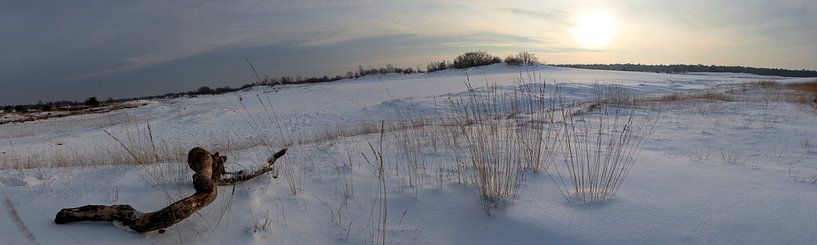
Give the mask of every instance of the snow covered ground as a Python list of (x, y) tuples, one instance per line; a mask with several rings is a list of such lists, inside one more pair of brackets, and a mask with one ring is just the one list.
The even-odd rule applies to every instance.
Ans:
[[(427, 74), (373, 76), (330, 83), (255, 88), (221, 95), (153, 101), (137, 108), (0, 126), (0, 185), (4, 212), (0, 212), (0, 243), (155, 244), (193, 243), (198, 244), (358, 244), (362, 243), (425, 244), (811, 244), (817, 239), (817, 135), (815, 106), (774, 100), (756, 101), (697, 101), (660, 104), (652, 109), (660, 111), (655, 131), (643, 146), (640, 157), (616, 196), (602, 203), (586, 204), (566, 201), (547, 174), (527, 172), (516, 199), (488, 213), (481, 205), (478, 187), (462, 182), (452, 158), (422, 128), (415, 129), (422, 156), (404, 155), (395, 130), (385, 133), (386, 181), (380, 182), (372, 148), (378, 148), (380, 123), (448, 115), (452, 110), (449, 99), (467, 96), (467, 83), (477, 89), (496, 84), (502, 91), (511, 91), (514, 86), (532, 81), (546, 81), (546, 91), (560, 84), (560, 93), (567, 101), (590, 101), (595, 84), (616, 84), (635, 97), (731, 88), (750, 82), (769, 80), (785, 83), (815, 80), (737, 74), (699, 73), (686, 75), (587, 70), (542, 66), (522, 71), (499, 64), (465, 70), (450, 70)], [(156, 210), (193, 193), (190, 170), (179, 159), (137, 166), (120, 144), (143, 150), (149, 136), (163, 154), (182, 153), (195, 146), (222, 150), (228, 157), (228, 168), (241, 169), (263, 161), (273, 151), (286, 145), (291, 149), (279, 167), (280, 179), (264, 176), (233, 187), (221, 187), (218, 199), (195, 215), (170, 228), (166, 233), (135, 234), (106, 223), (54, 224), (53, 219), (58, 209), (89, 204), (129, 204), (142, 211)], [(411, 175), (395, 173), (410, 161), (420, 161), (427, 166)], [(385, 228), (379, 210), (387, 208)], [(379, 190), (384, 182), (387, 190), (385, 199)], [(22, 162), (27, 169), (16, 169)]]

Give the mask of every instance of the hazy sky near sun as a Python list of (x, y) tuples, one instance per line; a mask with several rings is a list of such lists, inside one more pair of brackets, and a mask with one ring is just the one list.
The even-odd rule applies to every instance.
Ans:
[(697, 0), (675, 1), (653, 0), (611, 1), (272, 1), (250, 0), (226, 1), (122, 1), (76, 0), (72, 1), (0, 1), (0, 104), (31, 103), (64, 99), (79, 100), (92, 96), (130, 97), (191, 90), (201, 86), (236, 86), (255, 79), (243, 58), (250, 58), (260, 73), (276, 77), (283, 75), (340, 75), (361, 65), (377, 67), (390, 63), (399, 66), (424, 67), (431, 60), (451, 59), (463, 52), (481, 50), (502, 56), (524, 50), (536, 53), (540, 60), (549, 63), (667, 63), (713, 64), (817, 69), (817, 0), (770, 1), (750, 0), (731, 1)]

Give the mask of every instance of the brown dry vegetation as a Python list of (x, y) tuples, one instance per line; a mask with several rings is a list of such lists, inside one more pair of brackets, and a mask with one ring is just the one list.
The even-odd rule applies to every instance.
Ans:
[(104, 113), (123, 109), (134, 108), (146, 105), (145, 103), (114, 103), (98, 107), (81, 109), (68, 109), (49, 112), (26, 112), (22, 113), (18, 112), (13, 113), (23, 117), (20, 119), (4, 121), (0, 121), (0, 125), (10, 123), (19, 123), (40, 120), (45, 120), (53, 118), (59, 118), (80, 115), (98, 113)]
[(708, 101), (716, 101), (729, 102), (734, 101), (737, 99), (730, 94), (712, 89), (708, 89), (700, 92), (686, 93), (675, 93), (665, 94), (654, 96), (649, 96), (637, 98), (633, 101), (637, 104), (640, 103), (662, 103), (675, 102), (695, 100)]
[(815, 103), (815, 106), (817, 106), (817, 81), (813, 81), (815, 82), (801, 83), (791, 84), (787, 84), (785, 87), (791, 90), (801, 91), (806, 93), (810, 93), (812, 98), (811, 102)]
[(777, 101), (794, 103), (813, 106), (813, 107), (817, 107), (817, 81), (810, 82), (783, 84), (775, 82), (763, 81), (764, 82), (751, 83), (748, 85), (772, 91), (770, 94), (772, 100)]
[(682, 92), (621, 99), (609, 99), (596, 100), (608, 104), (626, 104), (635, 106), (658, 105), (676, 103), (720, 102), (781, 102), (799, 104), (810, 106), (817, 106), (817, 81), (813, 82), (790, 84), (784, 84), (773, 81), (760, 81), (736, 85), (732, 85), (722, 88), (713, 88), (704, 90), (699, 92), (681, 93)]

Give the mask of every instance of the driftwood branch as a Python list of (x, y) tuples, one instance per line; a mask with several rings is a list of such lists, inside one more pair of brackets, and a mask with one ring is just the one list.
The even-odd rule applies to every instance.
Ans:
[(129, 205), (90, 205), (74, 208), (61, 209), (55, 217), (55, 223), (61, 224), (84, 221), (97, 221), (120, 222), (125, 226), (137, 232), (147, 232), (157, 230), (161, 233), (168, 227), (181, 221), (211, 203), (217, 196), (217, 185), (229, 185), (248, 180), (273, 170), (273, 163), (287, 152), (285, 148), (268, 159), (267, 164), (255, 171), (241, 171), (228, 173), (223, 169), (226, 158), (218, 153), (212, 154), (201, 148), (197, 147), (190, 150), (188, 154), (188, 165), (195, 173), (192, 178), (195, 190), (194, 194), (174, 203), (167, 207), (151, 213), (141, 213)]
[[(222, 186), (227, 185), (231, 185), (251, 179), (268, 172), (272, 171), (275, 163), (279, 158), (286, 154), (287, 149), (285, 148), (274, 154), (274, 155), (267, 159), (267, 164), (256, 170), (252, 171), (242, 170), (234, 172), (223, 172), (222, 178), (216, 183)], [(277, 174), (274, 174), (273, 177), (277, 179)]]

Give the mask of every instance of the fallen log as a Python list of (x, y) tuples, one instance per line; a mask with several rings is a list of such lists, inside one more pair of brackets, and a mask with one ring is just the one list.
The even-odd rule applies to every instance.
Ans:
[(267, 164), (256, 170), (252, 171), (245, 170), (234, 172), (226, 172), (224, 166), (227, 157), (218, 153), (212, 154), (199, 147), (189, 150), (187, 164), (195, 173), (192, 177), (195, 193), (160, 210), (149, 213), (141, 213), (129, 205), (89, 205), (73, 208), (66, 208), (59, 211), (55, 218), (55, 223), (62, 224), (84, 221), (96, 221), (119, 222), (124, 226), (134, 231), (142, 233), (157, 230), (162, 234), (166, 228), (177, 223), (210, 204), (217, 196), (217, 185), (231, 185), (251, 179), (273, 170), (273, 164), (286, 153), (286, 149), (281, 150), (267, 160)]

